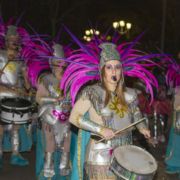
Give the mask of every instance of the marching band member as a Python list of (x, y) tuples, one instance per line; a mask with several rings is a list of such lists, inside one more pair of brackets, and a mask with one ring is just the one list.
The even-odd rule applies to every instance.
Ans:
[(40, 75), (36, 86), (37, 88), (36, 100), (39, 105), (39, 113), (40, 121), (42, 125), (38, 130), (37, 140), (36, 169), (36, 173), (39, 179), (60, 179), (66, 176), (70, 173), (69, 155), (70, 149), (70, 136), (71, 138), (70, 130), (69, 121), (68, 121), (71, 104), (68, 98), (64, 96), (63, 92), (60, 88), (60, 84), (63, 73), (67, 65), (63, 59), (65, 58), (64, 53), (63, 47), (59, 44), (53, 44), (52, 49), (53, 57), (49, 59), (50, 68), (52, 73), (45, 72)]
[[(15, 26), (11, 25), (7, 27), (7, 31), (3, 33), (5, 40), (5, 49), (0, 49), (0, 67), (1, 71), (0, 78), (0, 99), (9, 98), (17, 98), (25, 95), (26, 91), (26, 88), (29, 88), (28, 80), (24, 76), (24, 71), (25, 67), (23, 62), (21, 58), (21, 53), (23, 42), (23, 37), (27, 40), (28, 36), (25, 37), (20, 36), (25, 33), (24, 29)], [(28, 160), (24, 159), (20, 154), (19, 151), (28, 151), (31, 147), (31, 137), (24, 128), (25, 127), (20, 125), (14, 124), (10, 124), (4, 123), (1, 118), (0, 125), (0, 167), (4, 166), (3, 165), (3, 151), (7, 151), (12, 150), (11, 160), (10, 161), (12, 165), (16, 165), (23, 166), (28, 165)], [(6, 141), (8, 138), (3, 136), (5, 129), (9, 129), (6, 127), (11, 127), (11, 144)], [(4, 28), (0, 29), (6, 29), (6, 27), (1, 24)], [(3, 138), (5, 139), (3, 145)], [(24, 84), (28, 86), (24, 87)], [(19, 142), (21, 137), (21, 143)]]
[[(148, 89), (151, 91), (151, 85), (156, 84), (156, 81), (153, 75), (146, 71), (142, 64), (138, 63), (138, 59), (142, 59), (146, 62), (145, 58), (151, 58), (150, 54), (143, 59), (142, 55), (134, 54), (134, 58), (132, 55), (134, 51), (133, 48), (133, 43), (127, 47), (120, 45), (118, 47), (113, 43), (105, 42), (97, 46), (98, 41), (85, 45), (80, 42), (72, 35), (74, 39), (81, 48), (77, 50), (69, 58), (72, 62), (68, 67), (64, 73), (61, 86), (65, 92), (70, 89), (71, 98), (74, 105), (70, 115), (70, 121), (74, 126), (78, 128), (78, 137), (72, 137), (72, 150), (74, 150), (72, 157), (73, 164), (71, 178), (74, 179), (114, 179), (118, 178), (109, 170), (112, 152), (116, 147), (129, 144), (132, 144), (132, 128), (129, 129), (115, 136), (115, 131), (116, 131), (130, 125), (133, 122), (139, 121), (142, 117), (138, 107), (137, 96), (134, 90), (125, 86), (124, 79), (124, 74), (127, 75), (137, 77), (141, 77), (146, 84)], [(142, 121), (136, 126), (139, 130), (146, 138), (150, 138), (150, 132)], [(82, 89), (81, 93), (78, 93), (81, 88), (87, 83), (91, 83), (98, 80), (99, 81)], [(97, 142), (98, 136), (105, 138), (105, 142)], [(76, 148), (73, 146), (77, 145)]]

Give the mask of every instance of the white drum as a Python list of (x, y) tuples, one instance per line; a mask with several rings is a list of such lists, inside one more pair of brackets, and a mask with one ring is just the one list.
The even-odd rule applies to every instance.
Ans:
[(152, 180), (155, 173), (157, 169), (157, 165), (156, 161), (152, 155), (143, 149), (139, 147), (132, 145), (124, 145), (126, 146), (121, 146), (117, 148), (113, 151), (113, 155), (111, 161), (110, 169), (121, 179), (128, 180)]
[(30, 120), (31, 120), (33, 110), (31, 102), (25, 99), (21, 98), (5, 98), (1, 100), (1, 106), (0, 104), (1, 110), (0, 118), (2, 122), (16, 124), (22, 124), (26, 123)]

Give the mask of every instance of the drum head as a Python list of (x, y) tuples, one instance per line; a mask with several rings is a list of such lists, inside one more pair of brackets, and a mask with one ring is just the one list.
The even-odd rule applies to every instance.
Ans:
[(3, 100), (2, 98), (1, 104), (2, 106), (7, 107), (13, 107), (17, 108), (26, 107), (30, 107), (31, 106), (31, 102), (25, 99), (21, 98), (4, 98)]
[(124, 145), (126, 146), (121, 146), (115, 149), (113, 153), (115, 157), (119, 164), (120, 165), (124, 168), (130, 171), (135, 173), (144, 175), (152, 173), (156, 171), (157, 169), (157, 164), (155, 160), (152, 155), (143, 149), (139, 147), (132, 145)]

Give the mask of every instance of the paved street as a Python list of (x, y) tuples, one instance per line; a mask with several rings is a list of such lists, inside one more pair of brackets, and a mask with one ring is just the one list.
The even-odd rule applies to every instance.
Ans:
[(14, 166), (10, 165), (9, 163), (11, 154), (9, 153), (4, 153), (4, 166), (2, 170), (0, 172), (0, 180), (36, 180), (35, 175), (35, 152), (34, 147), (31, 152), (23, 153), (22, 152), (23, 157), (27, 158), (28, 159), (30, 163), (29, 166), (22, 167)]
[[(23, 153), (23, 156), (27, 158), (30, 162), (30, 165), (26, 167), (21, 167), (11, 166), (9, 163), (10, 157), (10, 153), (5, 153), (4, 160), (4, 167), (2, 171), (0, 171), (0, 180), (36, 180), (35, 175), (35, 150), (33, 147), (33, 149), (31, 152), (27, 153)], [(164, 156), (166, 145), (167, 144), (161, 144), (157, 146), (159, 147), (153, 148), (154, 147), (149, 147), (148, 151), (155, 157), (158, 163), (158, 170), (154, 178), (154, 180), (180, 180), (177, 175), (169, 175), (165, 173)], [(143, 146), (145, 145), (140, 144)]]

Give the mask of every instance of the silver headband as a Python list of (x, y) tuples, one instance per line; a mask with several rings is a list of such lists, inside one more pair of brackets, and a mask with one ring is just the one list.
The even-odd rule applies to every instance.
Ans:
[(54, 52), (53, 53), (54, 56), (60, 58), (64, 58), (65, 57), (64, 53), (63, 46), (59, 44), (54, 44), (52, 48), (53, 48)]
[(100, 55), (100, 70), (101, 70), (103, 66), (104, 66), (106, 62), (113, 60), (117, 60), (120, 61), (120, 55), (116, 48), (116, 45), (112, 43), (106, 42), (108, 43), (103, 43), (98, 46), (102, 49)]
[(8, 26), (8, 28), (6, 34), (6, 39), (11, 36), (14, 35), (15, 36), (19, 36), (18, 32), (17, 31), (17, 27), (12, 25)]

